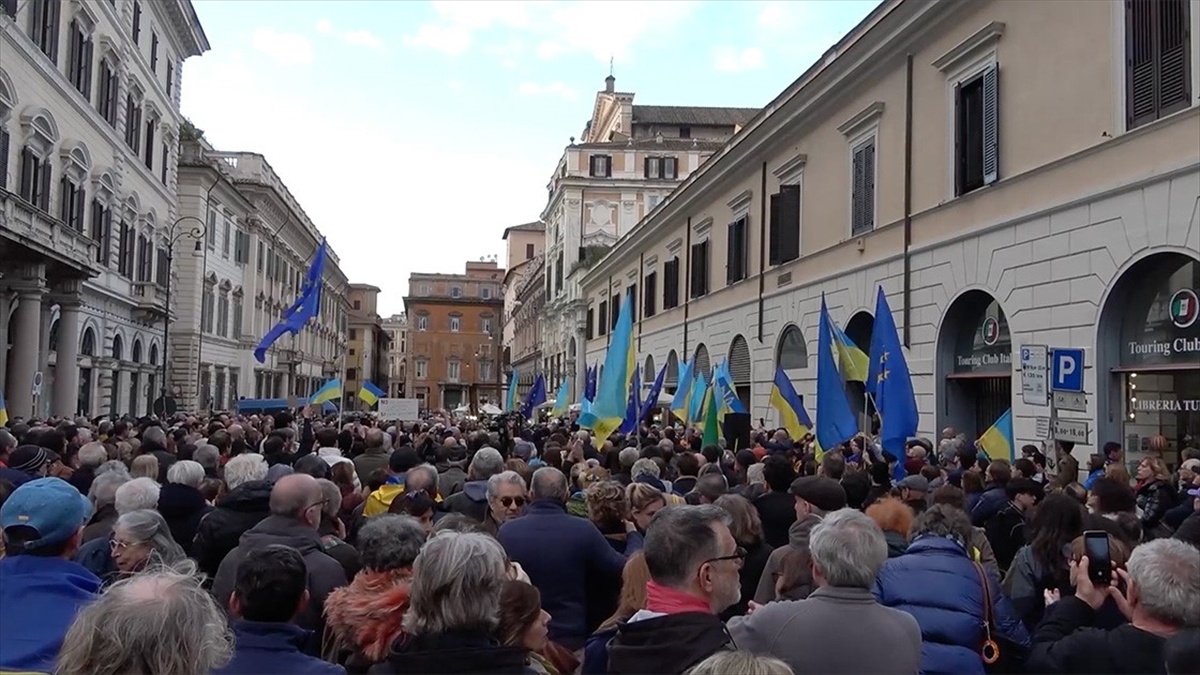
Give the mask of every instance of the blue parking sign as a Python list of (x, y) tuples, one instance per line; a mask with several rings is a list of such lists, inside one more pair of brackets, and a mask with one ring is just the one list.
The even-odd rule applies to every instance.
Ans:
[(1084, 349), (1072, 348), (1057, 348), (1053, 350), (1051, 389), (1059, 391), (1083, 392)]

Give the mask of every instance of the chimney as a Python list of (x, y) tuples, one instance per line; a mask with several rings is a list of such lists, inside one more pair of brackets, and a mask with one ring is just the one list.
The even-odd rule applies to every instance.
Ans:
[(605, 93), (614, 93), (615, 89), (615, 77), (611, 74), (605, 78)]

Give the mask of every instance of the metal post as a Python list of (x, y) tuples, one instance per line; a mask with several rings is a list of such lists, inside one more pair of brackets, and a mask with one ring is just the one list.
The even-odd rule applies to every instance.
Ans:
[[(163, 335), (162, 358), (162, 382), (161, 386), (162, 414), (167, 415), (166, 400), (168, 392), (169, 332), (172, 292), (171, 279), (173, 271), (174, 251), (175, 245), (185, 234), (200, 243), (206, 234), (206, 226), (203, 220), (194, 216), (182, 216), (174, 221), (170, 226), (167, 232), (167, 262)], [(187, 230), (177, 231), (179, 224), (187, 220), (195, 220), (199, 225)]]

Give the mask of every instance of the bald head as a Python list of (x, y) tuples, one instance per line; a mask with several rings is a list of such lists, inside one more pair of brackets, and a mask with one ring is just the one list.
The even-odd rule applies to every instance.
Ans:
[(384, 445), (384, 433), (381, 429), (373, 428), (367, 431), (365, 439), (367, 448), (382, 448)]
[(314, 505), (322, 500), (322, 492), (319, 484), (313, 476), (300, 473), (294, 473), (282, 477), (275, 483), (270, 493), (269, 508), (272, 515), (299, 520), (303, 520), (306, 511)]

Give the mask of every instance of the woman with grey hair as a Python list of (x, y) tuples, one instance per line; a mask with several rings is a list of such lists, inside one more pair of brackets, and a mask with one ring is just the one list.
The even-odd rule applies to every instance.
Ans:
[(83, 609), (75, 618), (64, 639), (54, 672), (58, 675), (205, 675), (227, 664), (232, 656), (233, 642), (223, 611), (194, 575), (182, 571), (158, 570), (122, 580), (108, 588), (99, 599)]
[(157, 512), (146, 508), (121, 515), (116, 522), (110, 545), (111, 554), (121, 575), (126, 576), (132, 575), (152, 566), (177, 564), (186, 560), (186, 554), (173, 538), (166, 520)]
[(112, 527), (119, 515), (116, 506), (116, 495), (118, 488), (132, 479), (124, 470), (123, 464), (121, 472), (109, 471), (96, 477), (92, 482), (88, 496), (93, 505), (93, 514), (83, 532), (81, 539), (81, 544), (100, 538), (105, 537), (112, 531)]
[(390, 673), (525, 673), (526, 651), (523, 647), (501, 646), (491, 636), (499, 626), (501, 594), (506, 577), (505, 552), (497, 541), (486, 534), (443, 531), (429, 540), (414, 563), (409, 608), (403, 619), (404, 635), (392, 645), (386, 664), (378, 670)]
[(189, 552), (197, 529), (201, 520), (212, 508), (199, 488), (205, 477), (204, 469), (199, 463), (191, 460), (183, 460), (172, 463), (167, 470), (167, 482), (161, 486), (157, 508), (167, 522), (174, 540)]
[(322, 651), (327, 660), (343, 663), (352, 671), (361, 672), (386, 658), (391, 645), (402, 633), (401, 620), (409, 605), (409, 588), (412, 581), (412, 566), (426, 540), (425, 528), (411, 516), (382, 514), (368, 519), (358, 534), (357, 544), (361, 556), (362, 568), (348, 586), (332, 591), (325, 601), (326, 634)]

